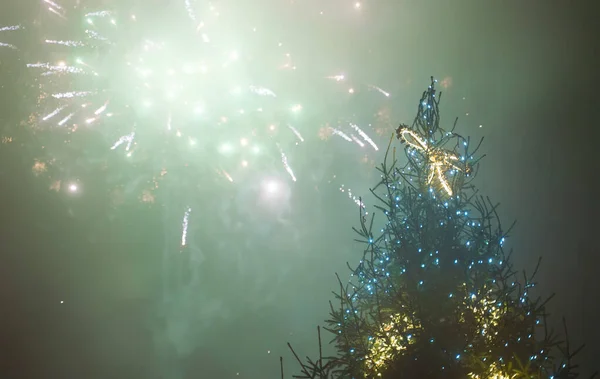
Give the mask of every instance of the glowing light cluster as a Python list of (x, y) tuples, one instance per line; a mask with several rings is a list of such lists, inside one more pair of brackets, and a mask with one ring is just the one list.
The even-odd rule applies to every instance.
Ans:
[(501, 302), (493, 299), (493, 294), (491, 289), (487, 290), (484, 288), (482, 292), (489, 292), (480, 299), (474, 294), (466, 296), (463, 302), (464, 308), (461, 314), (461, 319), (465, 321), (466, 312), (475, 317), (480, 328), (480, 334), (485, 337), (488, 341), (492, 342), (497, 335), (497, 329), (500, 325), (502, 318), (505, 314), (506, 309), (501, 306)]
[(369, 337), (369, 350), (364, 363), (367, 370), (365, 370), (365, 378), (369, 378), (373, 375), (381, 377), (383, 371), (396, 355), (399, 352), (406, 349), (408, 345), (415, 342), (411, 335), (406, 333), (407, 330), (414, 330), (415, 326), (406, 315), (396, 314), (390, 316), (390, 321), (380, 326), (380, 335), (376, 337)]
[(488, 373), (484, 376), (478, 374), (470, 373), (468, 374), (470, 379), (513, 379), (518, 377), (518, 374), (508, 375), (505, 374), (501, 371), (496, 362), (494, 362), (488, 366)]

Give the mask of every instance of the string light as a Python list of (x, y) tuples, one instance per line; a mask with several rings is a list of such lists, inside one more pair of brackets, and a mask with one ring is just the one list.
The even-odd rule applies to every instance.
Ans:
[[(437, 101), (423, 101), (419, 108), (418, 124), (412, 129), (402, 125), (397, 131), (397, 137), (407, 145), (406, 154), (413, 159), (402, 169), (382, 165), (381, 182), (374, 188), (384, 188), (377, 196), (386, 219), (379, 236), (374, 236), (365, 217), (361, 218), (361, 228), (356, 229), (365, 247), (364, 257), (351, 272), (348, 288), (341, 292), (342, 305), (338, 313), (334, 312), (330, 325), (337, 344), (349, 353), (339, 358), (348, 365), (347, 377), (424, 377), (421, 371), (416, 375), (411, 371), (427, 350), (426, 370), (452, 372), (459, 370), (470, 379), (515, 379), (512, 362), (505, 358), (519, 352), (518, 358), (528, 360), (528, 370), (550, 369), (546, 362), (552, 361), (547, 352), (552, 341), (545, 340), (533, 345), (535, 329), (543, 325), (537, 303), (529, 301), (530, 280), (523, 286), (514, 280), (515, 276), (505, 270), (507, 263), (502, 249), (506, 238), (491, 210), (472, 200), (469, 191), (475, 190), (458, 182), (452, 186), (446, 177), (448, 172), (470, 173), (471, 165), (454, 152), (442, 147), (454, 138), (466, 149), (467, 143), (458, 136), (441, 131), (438, 126)], [(439, 198), (431, 186), (417, 188), (408, 183), (413, 178), (404, 174), (427, 172), (422, 181), (429, 186), (434, 180), (448, 197)], [(422, 98), (434, 98), (435, 81)], [(437, 368), (433, 360), (437, 350), (441, 365)], [(360, 371), (352, 371), (358, 360)], [(424, 348), (425, 340), (430, 347)]]

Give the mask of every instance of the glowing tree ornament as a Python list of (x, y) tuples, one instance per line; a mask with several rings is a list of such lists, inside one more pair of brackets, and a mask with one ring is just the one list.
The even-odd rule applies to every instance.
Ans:
[(402, 125), (396, 130), (397, 138), (408, 145), (412, 148), (420, 151), (427, 159), (429, 167), (426, 183), (429, 186), (435, 178), (439, 184), (449, 196), (453, 195), (452, 185), (446, 177), (448, 171), (453, 170), (461, 172), (467, 175), (471, 174), (471, 169), (469, 163), (461, 164), (458, 155), (452, 152), (435, 147), (434, 144), (428, 145), (426, 141), (415, 132), (411, 130), (406, 125)]

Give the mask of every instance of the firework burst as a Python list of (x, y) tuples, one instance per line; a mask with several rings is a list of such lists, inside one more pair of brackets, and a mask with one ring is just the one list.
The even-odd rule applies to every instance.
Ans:
[[(116, 2), (108, 9), (84, 9), (80, 7), (63, 5), (45, 0), (50, 18), (44, 22), (60, 25), (45, 28), (43, 56), (38, 61), (29, 63), (28, 68), (36, 73), (41, 91), (38, 100), (38, 115), (35, 120), (36, 129), (62, 135), (61, 143), (73, 145), (73, 134), (89, 132), (104, 142), (105, 148), (99, 150), (99, 156), (119, 155), (153, 173), (193, 165), (224, 173), (229, 181), (236, 181), (255, 166), (273, 163), (273, 157), (281, 156), (280, 167), (289, 173), (291, 163), (284, 151), (304, 141), (301, 126), (295, 126), (303, 109), (295, 94), (285, 95), (285, 89), (295, 87), (290, 53), (283, 48), (283, 43), (262, 32), (243, 19), (243, 10), (216, 6), (206, 2), (185, 1), (179, 9), (164, 8), (160, 15), (150, 13), (146, 7), (137, 8), (128, 2)], [(64, 167), (75, 157), (65, 154), (70, 150), (61, 145), (45, 150), (51, 160), (59, 160)], [(64, 28), (64, 24), (81, 26)]]

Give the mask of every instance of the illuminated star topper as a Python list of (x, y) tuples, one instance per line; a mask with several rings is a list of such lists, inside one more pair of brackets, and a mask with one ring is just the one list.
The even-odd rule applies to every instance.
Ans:
[(424, 138), (404, 124), (401, 124), (396, 130), (396, 136), (402, 143), (406, 143), (409, 147), (419, 151), (427, 158), (429, 165), (428, 175), (426, 183), (431, 184), (435, 178), (449, 196), (453, 196), (453, 189), (446, 176), (446, 172), (450, 170), (454, 170), (462, 172), (466, 175), (470, 174), (472, 170), (471, 166), (467, 163), (462, 163), (459, 157), (451, 151), (442, 149), (432, 144), (430, 146)]

